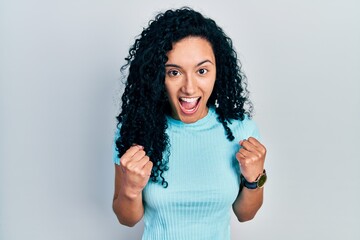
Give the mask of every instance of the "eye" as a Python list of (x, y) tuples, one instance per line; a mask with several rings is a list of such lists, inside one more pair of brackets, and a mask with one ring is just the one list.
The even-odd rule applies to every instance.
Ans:
[(200, 75), (203, 75), (207, 73), (209, 71), (206, 69), (199, 69), (198, 72)]
[(174, 77), (180, 75), (180, 72), (176, 70), (171, 70), (167, 72), (168, 75), (172, 77)]

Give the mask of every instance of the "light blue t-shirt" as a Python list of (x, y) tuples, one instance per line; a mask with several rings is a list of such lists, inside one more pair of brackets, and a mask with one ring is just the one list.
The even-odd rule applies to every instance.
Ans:
[[(217, 115), (214, 109), (210, 108), (206, 116), (195, 123), (187, 124), (169, 117), (166, 132), (169, 136), (170, 144), (169, 169), (163, 175), (168, 183), (168, 188), (163, 188), (160, 183), (155, 183), (150, 180), (143, 191), (144, 212), (144, 221), (145, 227), (142, 240), (230, 240), (230, 220), (232, 205), (238, 194), (240, 182), (240, 171), (238, 162), (234, 156), (239, 149), (239, 141), (252, 136), (258, 139), (260, 135), (254, 122), (246, 117), (243, 121), (235, 120), (229, 125), (235, 138), (232, 142), (226, 138), (225, 131), (221, 123), (217, 121)], [(114, 162), (119, 165), (119, 160), (116, 149), (114, 149)]]

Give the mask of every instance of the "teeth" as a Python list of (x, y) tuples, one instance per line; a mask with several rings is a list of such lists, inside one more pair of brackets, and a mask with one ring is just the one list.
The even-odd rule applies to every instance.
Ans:
[(200, 98), (199, 97), (195, 98), (187, 98), (183, 97), (185, 98), (181, 98), (179, 99), (185, 102), (191, 103), (196, 101)]

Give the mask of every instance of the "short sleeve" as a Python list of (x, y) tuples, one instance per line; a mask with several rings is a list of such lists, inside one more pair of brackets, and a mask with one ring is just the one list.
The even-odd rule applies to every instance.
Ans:
[(119, 128), (116, 128), (116, 130), (114, 136), (113, 145), (112, 143), (113, 147), (113, 162), (118, 165), (120, 165), (120, 160), (118, 156), (118, 150), (116, 146), (116, 141), (119, 137), (120, 136), (120, 132)]
[(233, 132), (233, 133), (237, 142), (238, 141), (245, 139), (248, 139), (249, 137), (253, 137), (259, 140), (261, 139), (261, 137), (257, 125), (254, 120), (250, 119), (246, 114), (245, 117), (242, 121), (239, 120), (235, 121), (229, 126)]
[(256, 122), (250, 119), (248, 119), (247, 122), (248, 128), (247, 126), (249, 133), (249, 138), (250, 136), (256, 138), (257, 140), (261, 140), (261, 136), (258, 128), (256, 123), (254, 123)]

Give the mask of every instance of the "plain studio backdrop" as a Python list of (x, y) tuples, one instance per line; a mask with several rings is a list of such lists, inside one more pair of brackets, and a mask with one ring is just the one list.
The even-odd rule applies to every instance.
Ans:
[(232, 239), (360, 239), (360, 159), (359, 155), (360, 113), (360, 3), (356, 1), (307, 0), (291, 1), (280, 0), (268, 1), (195, 1), (191, 0), (175, 1), (64, 0), (60, 1), (36, 0), (0, 0), (0, 7), (0, 236), (0, 240), (64, 240), (92, 239), (121, 240), (140, 239), (143, 227), (142, 221), (133, 228), (121, 227), (111, 209), (114, 179), (114, 167), (112, 161), (112, 141), (123, 87), (119, 70), (134, 39), (158, 12), (173, 7), (190, 6), (215, 20), (232, 39), (247, 76), (255, 111), (254, 119), (260, 128), (263, 142), (268, 148), (266, 163), (269, 179), (265, 189), (265, 203), (253, 221), (239, 224), (233, 215), (231, 225)]

